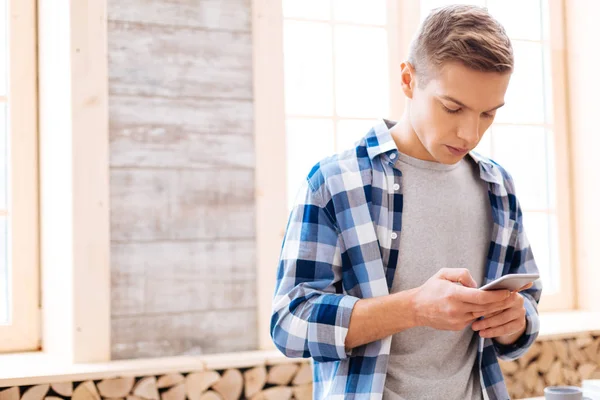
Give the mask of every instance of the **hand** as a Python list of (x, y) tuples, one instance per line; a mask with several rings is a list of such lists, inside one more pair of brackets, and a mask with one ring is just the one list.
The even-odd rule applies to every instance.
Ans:
[(511, 293), (510, 297), (492, 306), (484, 312), (474, 312), (473, 316), (477, 318), (484, 316), (484, 319), (477, 321), (472, 324), (472, 329), (479, 332), (480, 337), (485, 338), (494, 338), (497, 342), (507, 345), (514, 343), (524, 332), (526, 328), (526, 321), (525, 317), (526, 313), (524, 306), (524, 298), (518, 292), (528, 289), (533, 285), (531, 283)]
[(473, 313), (486, 313), (490, 311), (492, 304), (496, 306), (511, 295), (508, 290), (486, 291), (475, 289), (477, 285), (467, 269), (443, 268), (420, 287), (415, 289), (413, 297), (413, 304), (417, 325), (431, 327), (435, 329), (459, 331), (464, 329), (476, 319)]

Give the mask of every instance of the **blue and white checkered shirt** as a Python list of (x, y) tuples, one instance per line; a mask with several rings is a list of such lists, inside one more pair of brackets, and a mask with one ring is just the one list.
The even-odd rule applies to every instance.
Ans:
[[(393, 123), (385, 120), (378, 124), (352, 149), (325, 159), (313, 168), (304, 182), (289, 219), (280, 257), (271, 323), (271, 334), (277, 347), (288, 357), (311, 357), (314, 361), (314, 399), (382, 399), (392, 336), (346, 351), (345, 342), (353, 306), (360, 299), (389, 295), (399, 255), (399, 242), (402, 220), (403, 193), (393, 188), (396, 183), (401, 186), (402, 172), (395, 166), (398, 150), (389, 131)], [(489, 197), (494, 222), (486, 269), (485, 284), (508, 273), (533, 273), (538, 271), (522, 225), (522, 213), (514, 192), (513, 180), (505, 170), (493, 161), (472, 152), (468, 155), (480, 166), (480, 178), (489, 183)], [(479, 338), (477, 359), (484, 399), (509, 399), (508, 394), (498, 362), (498, 358), (509, 360), (517, 358), (524, 354), (538, 336), (539, 326), (537, 306), (541, 293), (541, 285), (539, 281), (524, 293), (527, 325), (525, 333), (512, 345), (506, 347), (490, 339)]]

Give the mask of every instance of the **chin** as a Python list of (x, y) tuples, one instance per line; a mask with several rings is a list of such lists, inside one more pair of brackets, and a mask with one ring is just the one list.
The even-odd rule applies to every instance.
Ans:
[(468, 152), (461, 154), (455, 154), (450, 151), (446, 146), (441, 146), (439, 153), (434, 156), (438, 162), (446, 164), (454, 164), (458, 162), (470, 153)]
[(463, 157), (453, 155), (448, 152), (444, 152), (445, 148), (442, 151), (436, 152), (429, 151), (429, 153), (433, 159), (435, 161), (442, 164), (446, 164), (449, 165), (454, 164), (460, 161)]
[(463, 157), (449, 156), (451, 157), (445, 157), (447, 158), (438, 160), (439, 163), (450, 165), (455, 164), (460, 161)]

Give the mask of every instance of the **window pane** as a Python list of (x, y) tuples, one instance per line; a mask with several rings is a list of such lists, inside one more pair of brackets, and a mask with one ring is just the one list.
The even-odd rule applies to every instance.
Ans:
[(317, 120), (305, 119), (287, 119), (286, 124), (287, 158), (287, 167), (288, 207), (292, 207), (296, 198), (297, 191), (302, 181), (308, 174), (313, 166), (322, 159), (334, 153), (334, 140), (333, 121), (328, 119)]
[(558, 245), (556, 223), (556, 216), (551, 214), (532, 212), (523, 212), (523, 225), (528, 239), (531, 246), (532, 252), (538, 266), (546, 294), (557, 291), (558, 290), (559, 272)]
[(7, 31), (8, 27), (7, 12), (7, 0), (0, 0), (0, 96), (6, 96), (7, 78), (7, 63), (8, 59), (7, 55), (8, 47), (8, 35)]
[(506, 94), (506, 106), (498, 110), (496, 121), (499, 122), (522, 123), (537, 123), (541, 124), (545, 122), (544, 103), (544, 68), (541, 43), (537, 43), (513, 41), (513, 45), (515, 61), (515, 67), (513, 75)]
[(511, 39), (536, 40), (541, 40), (541, 15), (540, 0), (487, 0), (487, 6), (490, 12), (505, 28), (508, 34)]
[(541, 15), (542, 33), (544, 61), (544, 67), (545, 111), (546, 123), (549, 124), (554, 125), (554, 105), (552, 63), (552, 53), (551, 32), (549, 10), (550, 6), (548, 0), (541, 0)]
[(7, 218), (3, 216), (0, 216), (0, 324), (8, 324), (9, 308), (8, 276), (8, 245), (7, 241), (8, 237), (7, 232)]
[(331, 116), (333, 112), (332, 28), (329, 24), (308, 22), (284, 21), (284, 50), (285, 100), (287, 114), (302, 115)]
[(538, 127), (516, 126), (494, 126), (492, 139), (494, 159), (510, 173), (514, 179), (518, 198), (523, 208), (540, 210), (548, 208), (547, 157), (545, 129)]
[(369, 131), (378, 121), (374, 120), (339, 120), (337, 127), (337, 140), (336, 144), (337, 148), (336, 151), (341, 152), (353, 148), (355, 143), (365, 136)]
[(551, 45), (549, 41), (543, 43), (543, 65), (544, 71), (543, 75), (544, 83), (544, 89), (545, 123), (550, 125), (554, 125), (554, 104), (552, 66), (552, 58), (551, 56), (552, 52)]
[(8, 171), (8, 132), (6, 120), (6, 103), (0, 103), (0, 211), (7, 209), (8, 183), (7, 177)]
[(384, 25), (386, 24), (386, 0), (333, 0), (334, 4), (334, 19), (338, 21), (358, 23)]
[(552, 210), (557, 210), (557, 191), (556, 187), (557, 179), (556, 160), (555, 139), (553, 130), (547, 130), (547, 154), (548, 176), (548, 208)]
[(561, 284), (560, 267), (560, 254), (558, 222), (558, 218), (556, 214), (549, 214), (549, 234), (550, 240), (549, 244), (550, 250), (550, 266), (549, 277), (545, 280), (547, 293), (559, 292)]
[(376, 118), (387, 117), (389, 113), (389, 73), (387, 39), (386, 30), (382, 28), (343, 26), (337, 25), (335, 29), (335, 49), (336, 65), (335, 69), (336, 89), (336, 107), (338, 115), (346, 117), (371, 117)]
[(283, 13), (285, 18), (304, 18), (318, 20), (330, 20), (331, 12), (331, 5), (329, 0), (283, 0)]
[(489, 158), (493, 158), (492, 155), (492, 144), (491, 140), (492, 132), (492, 128), (489, 128), (484, 134), (475, 150), (478, 153)]

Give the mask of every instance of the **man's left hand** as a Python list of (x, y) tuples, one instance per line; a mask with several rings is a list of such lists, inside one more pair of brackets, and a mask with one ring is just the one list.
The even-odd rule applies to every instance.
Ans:
[(484, 316), (484, 319), (475, 321), (472, 325), (472, 329), (479, 332), (480, 337), (485, 338), (492, 338), (499, 343), (505, 345), (509, 345), (515, 342), (526, 330), (526, 311), (524, 307), (524, 297), (517, 292), (530, 288), (533, 284), (528, 284), (511, 294), (507, 299), (495, 304), (490, 304), (490, 310), (485, 312), (473, 313), (475, 319)]

